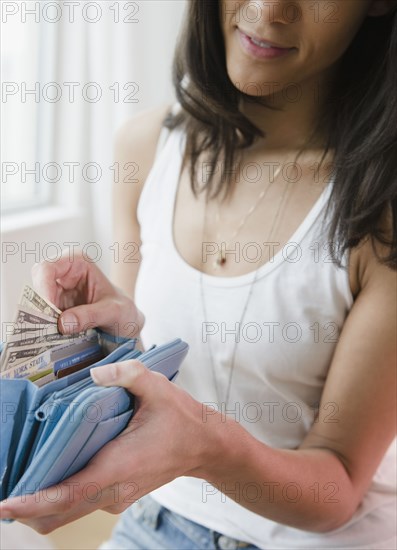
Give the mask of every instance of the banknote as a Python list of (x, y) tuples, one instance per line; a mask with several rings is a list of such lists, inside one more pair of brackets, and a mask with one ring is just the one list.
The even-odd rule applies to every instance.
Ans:
[(0, 374), (1, 378), (39, 378), (47, 374), (50, 368), (56, 376), (57, 372), (66, 368), (75, 367), (82, 363), (86, 364), (87, 359), (92, 358), (96, 360), (101, 354), (100, 347), (98, 341), (94, 342), (91, 339), (80, 338), (69, 344), (63, 344), (46, 349), (38, 349), (36, 355), (28, 357), (23, 356), (23, 349), (17, 358), (24, 357), (22, 361), (18, 361), (8, 358), (6, 362), (7, 367)]
[(2, 364), (11, 365), (15, 365), (24, 361), (31, 357), (34, 357), (47, 350), (54, 349), (55, 347), (59, 348), (68, 347), (74, 344), (75, 340), (76, 339), (68, 337), (69, 338), (61, 338), (57, 341), (47, 342), (41, 342), (34, 344), (21, 345), (15, 346), (16, 342), (8, 342), (6, 348)]
[(35, 337), (44, 337), (47, 335), (55, 335), (53, 334), (60, 335), (57, 325), (53, 324), (38, 324), (32, 325), (24, 323), (7, 322), (9, 323), (3, 323), (2, 341), (6, 342), (17, 341), (17, 340), (21, 341), (26, 338)]
[(53, 317), (40, 312), (28, 307), (26, 306), (18, 306), (17, 315), (15, 321), (17, 323), (25, 323), (32, 326), (39, 324), (51, 324), (57, 326), (57, 319)]
[(1, 372), (1, 377), (6, 379), (23, 378), (27, 378), (40, 373), (43, 373), (44, 369), (48, 371), (51, 367), (51, 355), (49, 351), (45, 351), (35, 357), (27, 359), (27, 360), (16, 365), (7, 366), (7, 368)]
[(56, 306), (40, 295), (33, 289), (29, 285), (25, 285), (22, 294), (19, 305), (34, 309), (41, 312), (50, 317), (57, 319), (61, 312)]
[(19, 363), (21, 363), (40, 354), (49, 349), (51, 349), (51, 346), (40, 345), (40, 346), (24, 348), (15, 350), (11, 349), (7, 349), (4, 361), (8, 368)]
[(10, 332), (5, 333), (5, 339), (8, 345), (14, 342), (22, 344), (30, 342), (34, 344), (33, 340), (37, 342), (41, 341), (46, 342), (50, 342), (54, 340), (70, 338), (75, 337), (60, 334), (57, 326), (48, 324), (40, 325), (35, 325), (35, 328), (28, 328), (26, 324), (17, 324), (15, 323)]
[(38, 385), (42, 385), (67, 372), (78, 370), (89, 364), (91, 360), (97, 360), (101, 355), (97, 332), (92, 329), (72, 335), (64, 335), (58, 331), (58, 319), (62, 311), (28, 285), (24, 285), (14, 322), (5, 324), (3, 346), (0, 358), (0, 378), (27, 378)]

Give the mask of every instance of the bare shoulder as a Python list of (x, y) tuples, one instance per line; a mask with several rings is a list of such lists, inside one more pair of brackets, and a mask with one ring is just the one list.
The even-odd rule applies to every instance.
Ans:
[[(386, 285), (388, 280), (393, 286), (393, 281), (397, 277), (397, 272), (380, 262), (375, 253), (374, 246), (380, 258), (386, 257), (390, 252), (390, 248), (378, 241), (372, 242), (370, 238), (366, 237), (360, 244), (354, 253), (354, 258), (356, 269), (356, 273), (358, 292), (362, 291), (367, 288), (381, 281)], [(385, 208), (383, 215), (379, 222), (379, 227), (383, 232), (384, 236), (390, 241), (392, 240), (393, 230), (392, 216), (390, 208)]]
[[(362, 290), (370, 284), (372, 285), (375, 279), (381, 279), (393, 281), (397, 274), (397, 272), (382, 264), (376, 256), (373, 245), (369, 236), (367, 236), (361, 241), (357, 247), (351, 249), (350, 254), (349, 276), (350, 286), (355, 300)], [(387, 239), (391, 242), (393, 233), (393, 226), (391, 210), (390, 207), (385, 209), (382, 217), (379, 222), (379, 226), (383, 231)], [(391, 252), (387, 246), (375, 241), (375, 248), (380, 258), (385, 257)]]
[[(162, 126), (162, 122), (172, 106), (169, 102), (153, 108), (145, 110), (131, 117), (120, 126), (116, 132), (114, 139), (114, 154), (116, 161), (136, 163), (137, 172), (134, 176), (134, 180), (138, 180), (136, 187), (140, 190), (153, 163), (157, 144)], [(119, 167), (124, 170), (124, 165)]]
[(128, 255), (128, 261), (123, 257), (123, 261), (113, 260), (111, 267), (111, 278), (114, 283), (130, 295), (134, 295), (135, 283), (140, 263), (141, 230), (137, 217), (137, 208), (141, 192), (154, 161), (158, 141), (162, 127), (162, 123), (172, 104), (162, 104), (161, 106), (141, 112), (127, 120), (117, 131), (114, 137), (114, 161), (118, 171), (113, 186), (113, 239), (124, 255)]

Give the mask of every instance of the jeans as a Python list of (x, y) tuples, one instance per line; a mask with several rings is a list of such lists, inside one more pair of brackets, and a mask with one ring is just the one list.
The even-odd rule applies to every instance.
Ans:
[(103, 543), (97, 550), (206, 550), (221, 549), (234, 550), (240, 548), (248, 550), (259, 550), (256, 546), (236, 540), (209, 529), (167, 509), (155, 501), (149, 494), (140, 499), (121, 514), (120, 518), (113, 531), (110, 539)]

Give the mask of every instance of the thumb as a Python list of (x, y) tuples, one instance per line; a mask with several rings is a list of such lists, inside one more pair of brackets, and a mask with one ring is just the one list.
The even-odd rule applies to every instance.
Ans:
[(120, 386), (125, 388), (135, 396), (149, 398), (154, 391), (159, 395), (155, 388), (160, 379), (166, 378), (164, 375), (151, 371), (141, 362), (137, 360), (128, 360), (91, 368), (90, 373), (92, 378), (96, 384), (106, 386)]
[(92, 304), (87, 304), (73, 307), (68, 309), (61, 313), (59, 320), (59, 329), (64, 334), (73, 334), (96, 327), (107, 328), (106, 325), (109, 325), (109, 309), (110, 305), (103, 302), (99, 302)]

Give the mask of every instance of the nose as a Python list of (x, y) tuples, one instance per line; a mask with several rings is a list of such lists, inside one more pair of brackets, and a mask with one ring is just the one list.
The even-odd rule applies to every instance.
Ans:
[(273, 23), (290, 24), (299, 21), (302, 16), (302, 12), (299, 1), (283, 0), (247, 0), (242, 7), (243, 7), (243, 16), (247, 23), (256, 23), (260, 22)]

